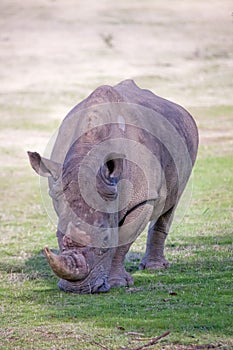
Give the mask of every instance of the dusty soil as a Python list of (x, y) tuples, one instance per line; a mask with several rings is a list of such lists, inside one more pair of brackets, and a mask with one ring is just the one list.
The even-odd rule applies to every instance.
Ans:
[[(126, 78), (132, 78), (142, 87), (148, 88), (157, 94), (177, 102), (188, 108), (200, 106), (232, 105), (233, 31), (232, 5), (230, 0), (204, 2), (200, 0), (184, 2), (179, 0), (168, 2), (148, 0), (142, 1), (100, 1), (88, 0), (84, 2), (57, 0), (13, 1), (1, 0), (0, 7), (0, 139), (1, 165), (26, 165), (25, 150), (36, 149), (42, 153), (52, 132), (71, 108), (100, 84), (114, 84)], [(232, 146), (233, 115), (223, 115), (221, 120), (212, 124), (199, 113), (194, 113), (201, 130), (201, 142), (208, 143), (221, 139), (222, 143)]]

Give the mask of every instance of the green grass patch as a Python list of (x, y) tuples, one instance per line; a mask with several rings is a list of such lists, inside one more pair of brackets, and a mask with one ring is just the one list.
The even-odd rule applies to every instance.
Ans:
[(42, 250), (46, 244), (57, 250), (55, 228), (46, 215), (41, 202), (38, 179), (29, 169), (21, 166), (3, 166), (0, 179), (1, 191), (0, 205), (1, 209), (0, 217), (1, 221), (0, 272), (1, 279), (0, 298), (1, 325), (0, 332), (0, 347), (7, 350), (18, 349), (85, 349), (132, 349), (148, 342), (148, 338), (155, 337), (170, 329), (170, 335), (159, 342), (155, 349), (171, 349), (191, 346), (196, 347), (211, 344), (217, 348), (228, 349), (233, 348), (232, 313), (232, 285), (233, 257), (232, 232), (233, 212), (232, 193), (233, 183), (232, 172), (233, 160), (232, 155), (225, 154), (220, 156), (211, 151), (207, 154), (204, 146), (200, 146), (199, 155), (194, 171), (192, 202), (182, 222), (172, 230), (167, 240), (166, 253), (172, 265), (169, 269), (155, 272), (138, 271), (137, 267), (145, 249), (146, 233), (142, 234), (134, 244), (127, 257), (126, 268), (133, 274), (135, 282), (134, 287), (113, 289), (108, 294), (92, 295), (73, 295), (60, 292), (57, 286), (57, 280), (48, 266)]

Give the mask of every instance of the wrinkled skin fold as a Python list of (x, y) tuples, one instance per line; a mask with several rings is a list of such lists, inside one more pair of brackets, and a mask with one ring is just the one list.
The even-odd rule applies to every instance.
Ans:
[(57, 236), (60, 253), (56, 254), (45, 246), (45, 255), (50, 266), (59, 279), (59, 288), (65, 292), (80, 293), (92, 293), (107, 292), (112, 287), (133, 285), (133, 277), (125, 270), (124, 263), (125, 256), (138, 235), (149, 225), (145, 254), (140, 263), (139, 268), (153, 270), (167, 268), (169, 264), (164, 255), (164, 245), (178, 203), (190, 176), (196, 157), (198, 145), (198, 134), (195, 122), (189, 113), (182, 107), (153, 94), (148, 90), (140, 89), (132, 80), (126, 80), (113, 87), (109, 86), (101, 86), (83, 101), (73, 108), (61, 124), (49, 158), (43, 157), (36, 152), (27, 152), (32, 168), (41, 176), (48, 179), (49, 192), (58, 218)]

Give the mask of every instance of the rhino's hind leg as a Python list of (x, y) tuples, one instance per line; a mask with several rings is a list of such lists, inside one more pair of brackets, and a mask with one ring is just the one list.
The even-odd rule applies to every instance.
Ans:
[(146, 252), (143, 258), (140, 263), (139, 268), (141, 270), (145, 269), (154, 270), (168, 268), (170, 264), (166, 259), (164, 253), (164, 248), (165, 242), (172, 220), (174, 212), (173, 208), (172, 208), (158, 219), (157, 222), (151, 221), (148, 232), (147, 243), (146, 248)]
[(133, 285), (133, 277), (125, 270), (124, 263), (125, 256), (129, 249), (131, 245), (132, 244), (126, 244), (128, 245), (119, 246), (116, 251), (115, 255), (113, 259), (110, 273), (108, 281), (111, 287), (113, 287), (128, 286)]

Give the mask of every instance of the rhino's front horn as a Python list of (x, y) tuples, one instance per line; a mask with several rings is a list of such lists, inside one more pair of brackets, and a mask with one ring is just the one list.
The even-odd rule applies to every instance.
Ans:
[(45, 247), (45, 253), (50, 266), (56, 275), (61, 278), (70, 281), (77, 281), (83, 279), (87, 276), (89, 271), (88, 266), (85, 259), (83, 255), (75, 252), (76, 251), (69, 251), (65, 252), (60, 255), (57, 255), (51, 252), (51, 250), (47, 247)]

